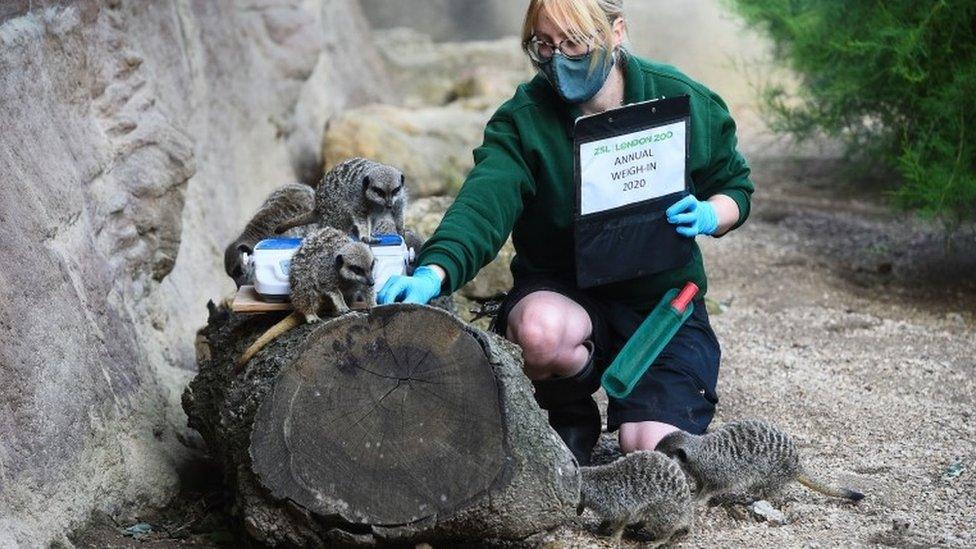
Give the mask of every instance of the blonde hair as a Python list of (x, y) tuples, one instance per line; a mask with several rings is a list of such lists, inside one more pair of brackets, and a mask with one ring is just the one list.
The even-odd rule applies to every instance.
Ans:
[(613, 26), (617, 19), (623, 18), (623, 0), (530, 0), (522, 30), (522, 46), (527, 52), (530, 40), (534, 37), (537, 25), (544, 10), (566, 36), (595, 48), (601, 47), (611, 51), (614, 47)]

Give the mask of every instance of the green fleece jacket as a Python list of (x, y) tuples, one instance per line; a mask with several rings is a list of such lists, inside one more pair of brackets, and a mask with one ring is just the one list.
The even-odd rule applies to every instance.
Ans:
[[(474, 151), (475, 163), (457, 197), (419, 256), (420, 265), (437, 264), (446, 271), (445, 291), (453, 292), (473, 278), (482, 267), (493, 260), (511, 233), (516, 252), (511, 267), (514, 275), (542, 274), (575, 280), (573, 219), (575, 200), (572, 130), (579, 109), (562, 101), (542, 75), (518, 87), (515, 96), (501, 106), (487, 124), (483, 144)], [(625, 102), (629, 104), (664, 97), (689, 95), (691, 106), (689, 167), (694, 195), (702, 201), (718, 193), (731, 197), (739, 207), (738, 227), (748, 218), (753, 187), (747, 162), (737, 150), (736, 127), (724, 102), (717, 95), (672, 67), (628, 55), (625, 59)], [(657, 274), (591, 289), (599, 297), (616, 300), (641, 312), (649, 311), (668, 289), (682, 287), (687, 280), (697, 283), (704, 294), (708, 285), (699, 247), (693, 246), (693, 259), (685, 266)], [(649, 242), (647, 253), (655, 253)]]

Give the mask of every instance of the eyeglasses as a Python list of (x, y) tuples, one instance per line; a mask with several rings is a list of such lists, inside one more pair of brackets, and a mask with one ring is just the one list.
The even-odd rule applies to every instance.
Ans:
[(549, 63), (557, 52), (568, 59), (575, 60), (581, 59), (590, 53), (591, 47), (589, 43), (570, 38), (564, 39), (557, 44), (553, 44), (537, 37), (532, 37), (527, 44), (527, 50), (531, 59), (535, 62), (541, 64)]

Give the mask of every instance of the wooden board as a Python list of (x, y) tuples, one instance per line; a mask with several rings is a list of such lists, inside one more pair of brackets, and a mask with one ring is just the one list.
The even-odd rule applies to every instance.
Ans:
[[(290, 311), (294, 309), (290, 302), (272, 302), (264, 301), (256, 291), (253, 286), (246, 285), (241, 287), (235, 295), (232, 305), (232, 311), (240, 313), (256, 313), (269, 312)], [(364, 302), (357, 302), (350, 305), (351, 310), (365, 310), (368, 308)]]
[(265, 312), (288, 311), (293, 309), (291, 302), (280, 303), (263, 301), (252, 286), (246, 285), (239, 288), (234, 298), (232, 305), (232, 311), (240, 313), (254, 313)]

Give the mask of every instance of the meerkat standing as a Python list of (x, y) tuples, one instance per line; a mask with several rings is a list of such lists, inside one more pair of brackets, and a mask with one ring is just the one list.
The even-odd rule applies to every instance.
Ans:
[(372, 241), (373, 225), (382, 217), (389, 216), (393, 219), (397, 234), (403, 234), (404, 212), (406, 201), (405, 176), (400, 170), (384, 164), (362, 158), (353, 158), (339, 164), (326, 173), (316, 188), (314, 210), (284, 222), (278, 228), (279, 233), (295, 227), (317, 222), (320, 226), (330, 226), (348, 233), (356, 233), (363, 241)]
[(295, 311), (261, 335), (243, 354), (238, 362), (238, 367), (242, 366), (266, 345), (284, 333), (304, 322), (311, 323), (320, 320), (319, 315), (339, 316), (350, 311), (349, 304), (362, 299), (369, 308), (375, 305), (374, 281), (372, 274), (374, 258), (370, 248), (364, 243), (351, 241), (345, 233), (330, 227), (325, 227), (314, 232), (305, 238), (301, 246), (292, 258), (289, 274), (291, 289), (291, 300)]
[(678, 459), (685, 470), (695, 479), (697, 486), (696, 499), (703, 501), (715, 495), (737, 494), (743, 492), (763, 498), (776, 494), (788, 482), (795, 480), (809, 488), (829, 496), (856, 501), (863, 499), (864, 495), (851, 489), (832, 487), (808, 475), (801, 465), (797, 448), (789, 435), (773, 426), (761, 421), (748, 420), (729, 423), (706, 435), (693, 435), (680, 430), (668, 435), (658, 444), (658, 450)]
[[(234, 280), (238, 288), (250, 282), (251, 274), (242, 263), (242, 253), (251, 254), (259, 241), (275, 236), (278, 225), (301, 214), (313, 211), (315, 206), (315, 191), (310, 186), (294, 182), (278, 188), (270, 194), (236, 239), (226, 247), (224, 255), (225, 273)], [(290, 236), (303, 236), (315, 227), (291, 230)]]
[(612, 529), (614, 543), (619, 546), (624, 529), (629, 525), (640, 523), (653, 537), (655, 546), (666, 543), (679, 531), (690, 529), (693, 517), (692, 497), (686, 476), (677, 463), (660, 452), (652, 451), (639, 451), (627, 455), (607, 465), (581, 467), (581, 492), (580, 513), (583, 507), (591, 508)]

